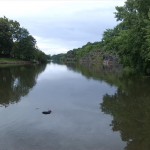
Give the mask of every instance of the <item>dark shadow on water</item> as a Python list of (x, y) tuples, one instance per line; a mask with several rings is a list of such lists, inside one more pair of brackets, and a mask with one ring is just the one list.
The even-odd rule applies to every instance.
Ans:
[(20, 100), (20, 98), (28, 94), (33, 87), (35, 86), (38, 75), (45, 70), (46, 65), (38, 65), (40, 66), (34, 65), (16, 66), (12, 65), (14, 66), (6, 66), (0, 67), (0, 105), (3, 106), (7, 107), (9, 104), (16, 103)]

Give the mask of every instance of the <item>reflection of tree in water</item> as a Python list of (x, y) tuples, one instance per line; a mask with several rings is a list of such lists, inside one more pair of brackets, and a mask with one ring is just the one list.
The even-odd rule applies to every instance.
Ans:
[(150, 79), (125, 79), (121, 82), (125, 84), (124, 85), (125, 89), (123, 90), (119, 88), (116, 93), (117, 94), (111, 95), (106, 94), (103, 98), (103, 102), (101, 106), (102, 111), (113, 116), (113, 120), (111, 124), (113, 132), (114, 131), (119, 131), (121, 134), (122, 140), (127, 142), (126, 150), (149, 150), (150, 148)]
[(102, 81), (104, 81), (111, 85), (115, 85), (118, 89), (116, 93), (114, 95), (110, 95), (106, 94), (103, 98), (103, 102), (101, 106), (102, 111), (108, 114), (112, 115), (113, 119), (111, 124), (113, 132), (114, 131), (119, 131), (121, 135), (122, 140), (126, 142), (127, 142), (126, 150), (150, 150), (150, 78), (127, 77), (120, 73), (114, 68), (106, 68), (98, 66), (98, 67), (91, 66), (90, 64), (82, 65), (73, 64), (73, 65), (68, 64), (67, 66), (69, 70), (72, 70), (80, 73), (89, 79), (90, 78)]
[(101, 106), (102, 111), (108, 114), (112, 115), (113, 119), (111, 124), (113, 132), (114, 131), (119, 131), (121, 135), (122, 140), (126, 142), (127, 142), (126, 150), (150, 150), (150, 79), (148, 78), (128, 77), (124, 76), (118, 72), (115, 68), (105, 68), (101, 66), (96, 67), (89, 65), (91, 64), (81, 65), (74, 64), (69, 65), (68, 63), (68, 69), (78, 72), (79, 72), (86, 77), (102, 81), (104, 81), (111, 85), (115, 85), (118, 89), (116, 93), (114, 95), (110, 95), (106, 94), (103, 98), (103, 102)]
[(16, 66), (6, 67), (0, 68), (0, 105), (2, 105), (6, 106), (10, 103), (16, 103), (20, 100), (21, 96), (24, 96), (28, 94), (29, 92), (33, 87), (36, 83), (36, 79), (37, 79), (39, 73), (40, 73), (45, 70), (45, 65), (36, 66), (30, 65), (26, 65), (28, 66)]
[(68, 69), (80, 73), (88, 79), (103, 80), (109, 83), (110, 84), (115, 84), (114, 81), (114, 80), (116, 81), (120, 75), (121, 71), (120, 66), (105, 66), (105, 67), (102, 65), (95, 65), (88, 63), (90, 64), (85, 64), (87, 63), (80, 65), (82, 64), (77, 64), (74, 63), (70, 64), (66, 64)]

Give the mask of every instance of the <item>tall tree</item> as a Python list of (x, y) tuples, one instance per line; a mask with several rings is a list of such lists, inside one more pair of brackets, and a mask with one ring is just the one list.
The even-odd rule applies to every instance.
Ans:
[(20, 27), (20, 23), (16, 21), (12, 20), (7, 19), (9, 18), (4, 17), (2, 18), (0, 18), (0, 53), (1, 57), (12, 57), (21, 59), (26, 60), (32, 60), (36, 59), (41, 61), (42, 62), (46, 62), (49, 57), (43, 52), (39, 50), (37, 50), (36, 46), (36, 42), (35, 38), (31, 35), (30, 34), (26, 28)]
[(13, 45), (13, 43), (12, 38), (11, 40), (12, 35), (9, 24), (6, 18), (4, 17), (5, 18), (0, 18), (0, 54), (5, 56), (9, 56), (11, 50)]
[(22, 37), (14, 43), (14, 45), (13, 49), (12, 54), (14, 57), (26, 60), (30, 60), (34, 59), (34, 55), (36, 48), (35, 49), (36, 41), (31, 35), (24, 36), (22, 33)]
[[(122, 40), (122, 43), (118, 43), (121, 45), (122, 49), (118, 51), (122, 51), (121, 55), (120, 56), (122, 59), (123, 64), (127, 65), (136, 69), (144, 72), (149, 73), (148, 71), (150, 62), (149, 56), (150, 50), (148, 46), (149, 36), (148, 38), (149, 32), (149, 15), (150, 1), (148, 0), (143, 1), (141, 0), (128, 0), (124, 3), (126, 4), (122, 7), (116, 7), (117, 12), (116, 13), (116, 17), (118, 21), (121, 21), (120, 26), (121, 24), (124, 28), (121, 30), (119, 35)], [(125, 62), (128, 60), (128, 63)], [(124, 45), (126, 44), (127, 46)]]

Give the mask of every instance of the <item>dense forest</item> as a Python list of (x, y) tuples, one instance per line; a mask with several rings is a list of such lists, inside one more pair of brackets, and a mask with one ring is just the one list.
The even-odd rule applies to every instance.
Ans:
[[(116, 7), (115, 17), (119, 22), (116, 27), (112, 29), (108, 29), (104, 31), (102, 40), (98, 42), (92, 43), (88, 43), (82, 47), (78, 49), (74, 49), (67, 52), (67, 54), (63, 54), (55, 55), (52, 57), (53, 59), (66, 61), (70, 60), (75, 61), (79, 61), (88, 56), (95, 56), (99, 55), (101, 57), (98, 59), (102, 59), (107, 55), (115, 56), (119, 57), (119, 62), (125, 67), (123, 68), (132, 72), (136, 72), (144, 74), (150, 75), (150, 0), (127, 0), (124, 5), (120, 7)], [(94, 55), (92, 53), (98, 53)], [(86, 59), (89, 60), (91, 59)]]
[(31, 35), (30, 34), (26, 28), (21, 27), (19, 22), (12, 20), (9, 19), (5, 17), (1, 18), (0, 19), (0, 57), (3, 58), (13, 58), (30, 61), (46, 62), (50, 57), (51, 56), (47, 55), (43, 52), (37, 47), (35, 38)]

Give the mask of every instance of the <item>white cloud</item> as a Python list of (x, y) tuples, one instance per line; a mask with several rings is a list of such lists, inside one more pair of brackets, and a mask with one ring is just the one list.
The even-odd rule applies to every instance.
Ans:
[(79, 47), (86, 43), (90, 41), (90, 42), (99, 41), (101, 38), (102, 34), (105, 29), (115, 27), (116, 23), (113, 12), (115, 11), (115, 6), (123, 5), (125, 0), (69, 0), (27, 0), (0, 0), (0, 11), (1, 17), (5, 15), (7, 17), (11, 19), (17, 20), (22, 26), (28, 29), (30, 33), (36, 37), (38, 44), (37, 42), (38, 47), (46, 53), (54, 54), (68, 51), (68, 50)]
[[(48, 38), (43, 38), (36, 36), (34, 36), (37, 41), (39, 49), (40, 48), (42, 47), (43, 48), (45, 53), (47, 54), (51, 54), (51, 55), (60, 53), (64, 53), (68, 51), (69, 50), (65, 48), (65, 45), (64, 47), (62, 42), (61, 44), (61, 41), (60, 42), (58, 38), (57, 40), (55, 39), (56, 40)], [(58, 44), (59, 42), (60, 44)]]

